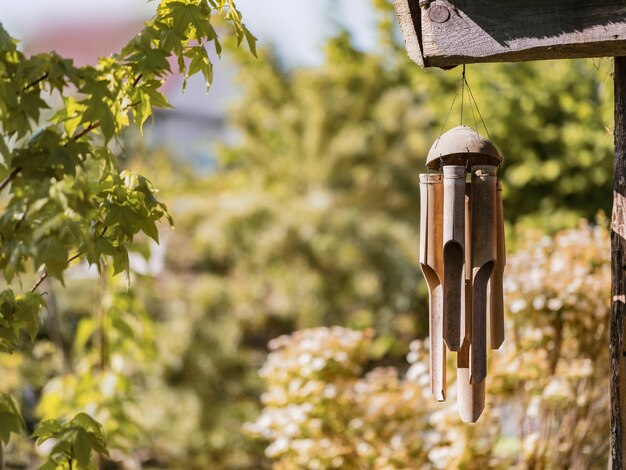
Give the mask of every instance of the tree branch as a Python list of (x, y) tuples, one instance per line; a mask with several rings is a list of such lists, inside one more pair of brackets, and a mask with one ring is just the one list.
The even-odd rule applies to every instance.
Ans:
[(0, 183), (0, 191), (4, 190), (10, 183), (10, 182), (14, 180), (17, 175), (21, 172), (22, 168), (21, 167), (17, 167), (1, 182)]
[[(30, 290), (31, 293), (34, 293), (47, 278), (48, 276), (48, 270), (44, 269), (40, 277)], [(67, 260), (66, 264), (69, 265), (73, 261), (81, 257), (83, 254), (82, 252), (78, 252)], [(105, 234), (108, 228), (109, 227), (104, 227), (103, 231), (97, 236), (96, 241), (101, 239)]]
[(142, 74), (140, 73), (135, 79), (132, 84), (133, 88), (135, 88), (138, 84), (139, 82), (142, 78)]
[[(44, 269), (40, 277), (30, 290), (31, 293), (34, 293), (47, 278), (49, 274), (47, 270), (48, 269)], [(68, 259), (67, 264), (68, 264), (82, 256), (82, 252), (80, 252), (73, 256)]]
[(87, 127), (71, 138), (71, 140), (77, 140), (84, 136), (93, 130), (99, 128), (97, 127), (101, 127), (99, 122), (94, 122), (96, 123), (92, 123)]
[[(16, 167), (0, 184), (0, 192), (4, 190), (17, 176), (23, 169), (20, 167)], [(100, 126), (100, 122), (91, 123), (91, 124), (80, 132), (71, 138), (71, 140), (77, 140)]]
[[(16, 167), (0, 184), (0, 192), (4, 190), (15, 178), (23, 169), (20, 167)], [(100, 122), (94, 122), (92, 123), (70, 139), (75, 141), (83, 137), (90, 132), (100, 127)], [(41, 77), (28, 85), (23, 89), (25, 91), (41, 82), (47, 78), (48, 78), (48, 71)], [(142, 78), (142, 74), (139, 74), (132, 83), (133, 88), (136, 87)], [(135, 107), (142, 102), (136, 102), (130, 104), (126, 109)]]
[(47, 71), (43, 76), (33, 82), (29, 84), (23, 88), (23, 91), (26, 91), (35, 86), (47, 78), (48, 78), (49, 74)]

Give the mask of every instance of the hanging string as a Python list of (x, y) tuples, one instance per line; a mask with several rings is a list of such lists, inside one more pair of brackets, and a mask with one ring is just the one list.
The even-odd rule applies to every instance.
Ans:
[(462, 85), (461, 98), (460, 119), (460, 125), (463, 125), (463, 120), (464, 100), (464, 94), (466, 82), (465, 73), (466, 69), (465, 68), (465, 64), (463, 64), (462, 69), (462, 75), (461, 79)]
[(474, 129), (477, 135), (479, 135), (478, 129), (478, 125), (476, 120), (476, 116), (474, 111), (474, 107), (472, 103), (472, 100), (469, 100), (470, 109), (471, 111), (474, 124)]
[(446, 115), (446, 117), (440, 131), (440, 133), (435, 143), (435, 148), (437, 148), (438, 143), (444, 131), (452, 110), (460, 89), (463, 89), (465, 80), (464, 73), (463, 71), (463, 75), (457, 86), (456, 91), (451, 104)]
[(471, 89), (466, 77), (466, 67), (463, 63), (462, 70), (462, 74), (460, 79), (454, 96), (441, 129), (439, 136), (436, 141), (435, 148), (437, 148), (438, 143), (444, 132), (446, 126), (459, 93), (459, 88), (461, 91), (460, 118), (460, 125), (463, 125), (464, 104), (465, 98), (465, 88), (467, 88), (468, 94), (468, 100), (474, 124), (474, 129), (477, 135), (479, 134), (478, 129), (478, 124), (474, 110), (475, 107), (477, 113), (489, 139), (489, 140), (493, 141), (490, 134), (477, 102)]
[(475, 98), (467, 80), (464, 78), (466, 88), (467, 86), (469, 96), (474, 103), (474, 105), (484, 128), (490, 141), (494, 142), (493, 141), (479, 108)]

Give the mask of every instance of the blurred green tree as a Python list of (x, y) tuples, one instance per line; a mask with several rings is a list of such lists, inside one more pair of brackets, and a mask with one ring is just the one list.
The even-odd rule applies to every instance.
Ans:
[[(504, 159), (500, 174), (504, 181), (506, 218), (509, 222), (535, 226), (550, 231), (577, 226), (580, 216), (592, 221), (599, 210), (609, 213), (611, 208), (611, 186), (613, 167), (613, 113), (612, 58), (601, 59), (548, 61), (498, 64), (480, 64), (467, 66), (466, 72), (470, 86), (493, 141), (502, 152)], [(393, 33), (395, 24), (391, 4), (385, 0), (375, 0), (380, 16), (381, 51), (390, 65), (405, 77), (413, 93), (419, 95), (435, 118), (436, 129), (415, 129), (414, 132), (429, 132), (429, 141), (433, 142), (442, 130), (449, 110), (448, 128), (458, 125), (461, 119), (461, 92), (457, 98), (454, 108), (450, 108), (461, 74), (460, 66), (447, 71), (436, 69), (423, 70), (408, 60), (403, 45)], [(486, 133), (477, 110), (472, 108), (466, 91), (464, 103), (463, 123)], [(424, 148), (414, 157), (422, 159), (428, 149)]]
[[(245, 417), (255, 415), (260, 383), (253, 370), (263, 362), (265, 341), (300, 328), (339, 325), (359, 329), (373, 327), (380, 333), (372, 345), (371, 361), (403, 367), (402, 359), (412, 338), (426, 336), (425, 291), (417, 260), (418, 222), (418, 176), (430, 145), (438, 136), (455, 93), (460, 71), (422, 71), (409, 61), (393, 35), (389, 11), (381, 10), (381, 51), (359, 51), (344, 30), (327, 43), (324, 64), (313, 68), (285, 69), (271, 52), (263, 51), (259, 62), (238, 54), (242, 95), (230, 117), (238, 136), (237, 142), (219, 147), (221, 163), (215, 174), (201, 182), (192, 178), (179, 184), (172, 206), (179, 227), (169, 240), (169, 275), (158, 291), (166, 329), (180, 334), (161, 343), (169, 358), (165, 381), (196, 397), (198, 433), (186, 442), (171, 440), (192, 449), (184, 465), (209, 465), (215, 468), (254, 468), (262, 462), (259, 448), (234, 431)], [(610, 204), (610, 190), (589, 175), (583, 155), (597, 155), (592, 171), (611, 179), (611, 138), (605, 127), (610, 121), (610, 85), (605, 83), (606, 61), (597, 67), (591, 60), (534, 64), (485, 65), (468, 69), (468, 78), (494, 141), (503, 149), (506, 163), (502, 171), (506, 183), (507, 217), (510, 221), (555, 230), (591, 216)], [(561, 178), (546, 179), (536, 168), (559, 164)], [(579, 191), (568, 192), (570, 178), (585, 182)], [(577, 135), (577, 144), (558, 130), (566, 128)], [(519, 173), (529, 172), (530, 180), (519, 180)], [(532, 111), (531, 117), (520, 112), (520, 107)], [(458, 108), (453, 111), (451, 120), (458, 119)], [(574, 109), (568, 96), (581, 106)]]

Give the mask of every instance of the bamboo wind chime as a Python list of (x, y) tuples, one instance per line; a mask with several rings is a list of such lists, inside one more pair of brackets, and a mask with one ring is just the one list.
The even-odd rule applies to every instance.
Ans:
[(437, 401), (446, 401), (446, 350), (457, 352), (457, 391), (459, 414), (464, 422), (476, 422), (484, 409), (487, 366), (487, 332), (488, 328), (491, 349), (498, 349), (504, 341), (503, 296), (502, 285), (505, 257), (502, 199), (502, 188), (497, 176), (497, 169), (502, 159), (496, 147), (472, 128), (463, 125), (452, 129), (438, 138), (428, 153), (426, 167), (437, 172), (420, 175), (421, 212), (420, 237), (420, 265), (428, 286), (429, 295), (431, 383), (432, 392)]

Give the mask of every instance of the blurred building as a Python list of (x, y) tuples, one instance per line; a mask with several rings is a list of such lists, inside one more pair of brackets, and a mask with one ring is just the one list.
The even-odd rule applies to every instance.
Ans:
[[(164, 92), (175, 109), (156, 110), (154, 122), (150, 120), (146, 122), (144, 131), (147, 143), (152, 146), (171, 150), (174, 154), (194, 163), (198, 169), (209, 169), (213, 166), (214, 158), (212, 150), (214, 142), (229, 139), (225, 121), (226, 106), (235, 93), (232, 85), (233, 67), (223, 60), (215, 69), (213, 84), (208, 94), (203, 79), (198, 76), (189, 80), (184, 95), (182, 91), (182, 77), (174, 76), (165, 84)], [(142, 27), (143, 23), (139, 20), (122, 21), (85, 19), (79, 22), (68, 22), (64, 24), (53, 22), (32, 32), (23, 44), (25, 51), (31, 53), (55, 51), (63, 57), (73, 58), (76, 65), (96, 64), (98, 58), (119, 51)], [(174, 62), (171, 69), (176, 70)], [(216, 62), (220, 59), (213, 57)]]

